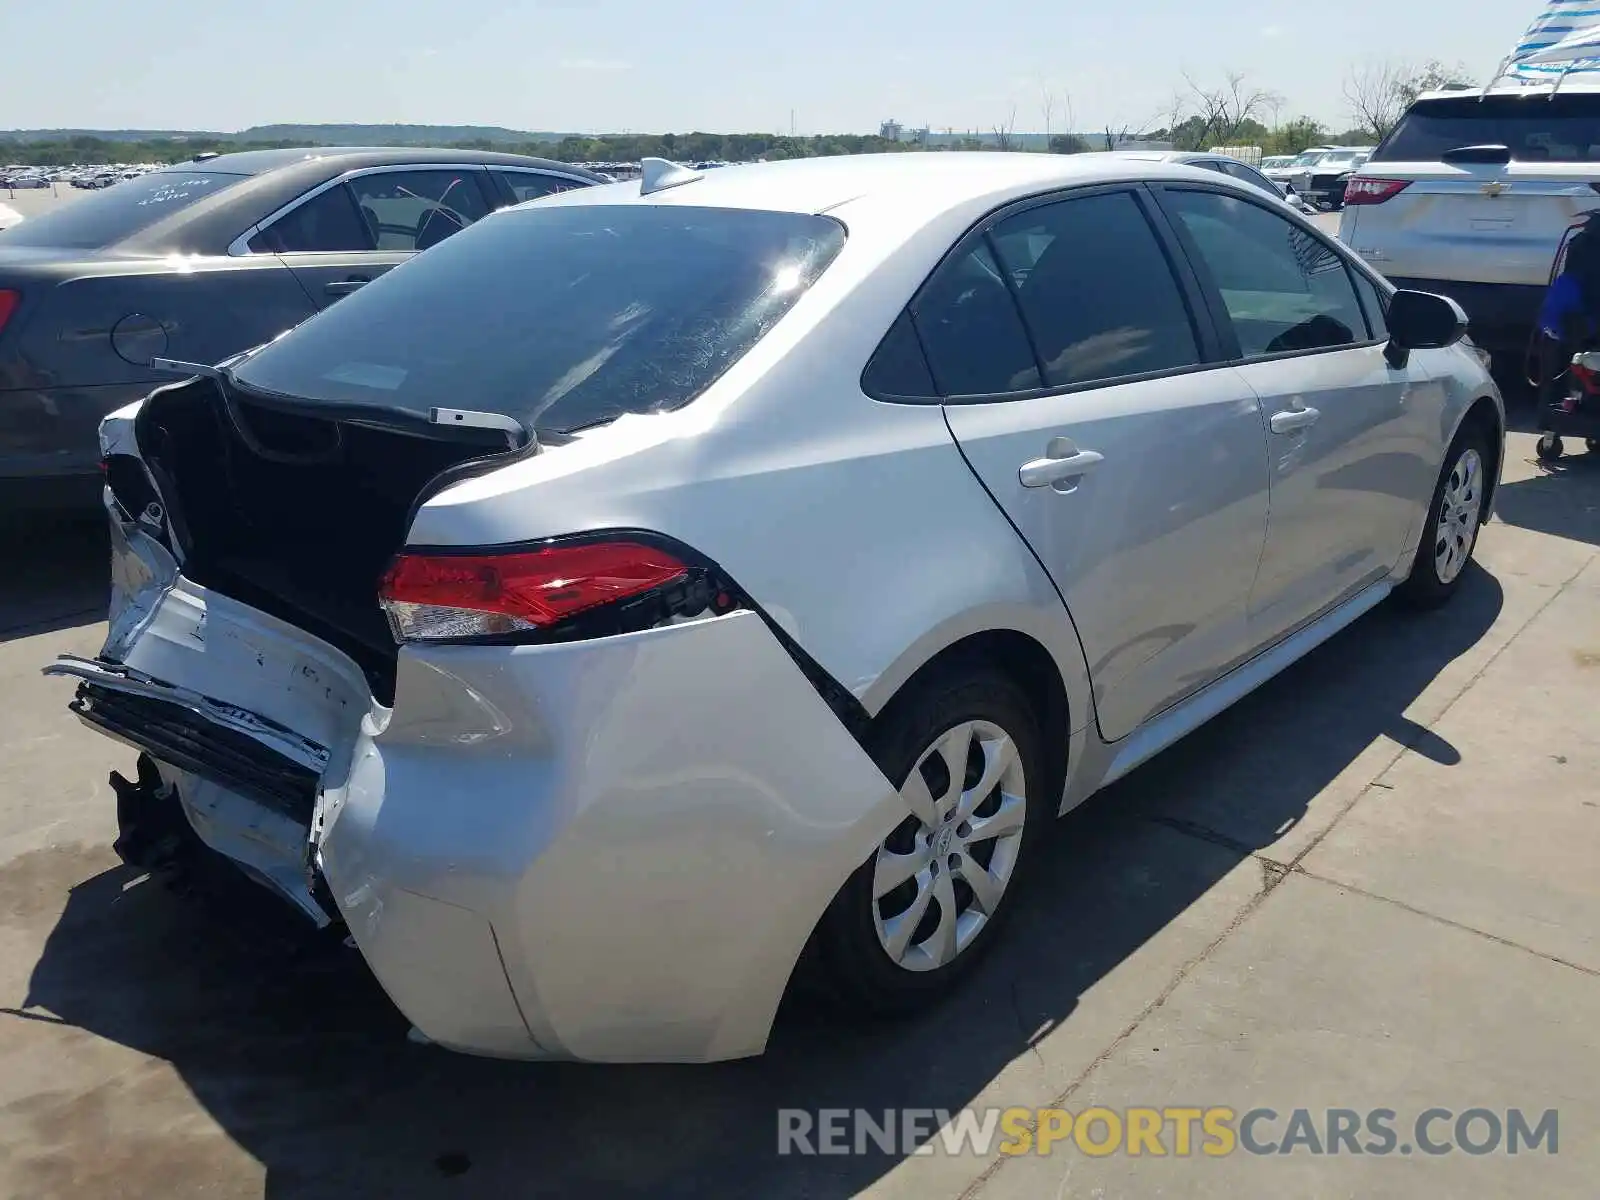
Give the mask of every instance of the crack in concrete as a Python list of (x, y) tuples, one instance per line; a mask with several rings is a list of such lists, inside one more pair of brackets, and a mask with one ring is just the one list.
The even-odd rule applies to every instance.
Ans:
[(1484, 939), (1592, 977), (1600, 978), (1600, 969), (1592, 968), (1534, 948), (1508, 938), (1418, 907), (1403, 901), (1297, 867), (1293, 873), (1301, 877), (1384, 904), (1393, 906), (1407, 912), (1454, 929), (1469, 933)]

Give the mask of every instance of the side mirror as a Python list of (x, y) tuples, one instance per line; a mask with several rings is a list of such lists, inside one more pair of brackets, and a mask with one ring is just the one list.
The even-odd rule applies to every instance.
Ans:
[(1405, 365), (1412, 350), (1438, 349), (1454, 345), (1467, 335), (1469, 318), (1453, 299), (1436, 294), (1402, 289), (1393, 294), (1387, 315), (1390, 340), (1385, 352), (1389, 363), (1397, 369)]

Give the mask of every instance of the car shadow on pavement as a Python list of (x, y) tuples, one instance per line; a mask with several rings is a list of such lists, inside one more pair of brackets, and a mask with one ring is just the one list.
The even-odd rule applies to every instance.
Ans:
[(1600, 452), (1587, 452), (1580, 440), (1567, 439), (1568, 452), (1554, 463), (1537, 465), (1537, 473), (1529, 478), (1507, 480), (1501, 483), (1494, 502), (1495, 516), (1507, 524), (1592, 545), (1600, 545)]
[(78, 519), (8, 516), (0, 517), (0, 608), (0, 643), (24, 636), (90, 624), (105, 619), (109, 594), (109, 542), (104, 513)]
[[(935, 1010), (903, 1023), (841, 1024), (797, 1003), (786, 1007), (764, 1058), (709, 1066), (605, 1066), (492, 1062), (416, 1045), (354, 953), (325, 946), (309, 953), (255, 931), (267, 918), (237, 905), (208, 907), (114, 868), (78, 882), (43, 945), (22, 1008), (0, 1018), (56, 1020), (169, 1063), (212, 1121), (266, 1169), (266, 1196), (594, 1195), (787, 1197), (848, 1195), (882, 1177), (896, 1156), (778, 1157), (778, 1109), (956, 1109), (972, 1100), (1014, 1060), (1036, 1054), (1036, 1090), (995, 1103), (1044, 1103), (1090, 1062), (1170, 979), (1138, 980), (1126, 1013), (1097, 1003), (1094, 1030), (1072, 1028), (1082, 998), (1241, 863), (1266, 887), (1272, 868), (1245, 861), (1298, 824), (1329, 783), (1375, 740), (1388, 738), (1448, 763), (1460, 756), (1402, 714), (1443, 668), (1484, 636), (1503, 606), (1499, 584), (1476, 567), (1454, 605), (1424, 617), (1383, 607), (1196, 734), (1067, 817), (1046, 841), (1001, 944), (965, 986)], [(52, 1155), (99, 1156), (107, 1170), (129, 1163), (128, 1191), (190, 1194), (208, 1181), (149, 1164), (183, 1164), (192, 1122), (141, 1123), (135, 1110), (107, 1120), (107, 1103), (139, 1107), (141, 1085), (126, 1082), (56, 1099), (12, 1144), (37, 1146), (17, 1179), (47, 1178)], [(1076, 1036), (1068, 1066), (1053, 1056)]]

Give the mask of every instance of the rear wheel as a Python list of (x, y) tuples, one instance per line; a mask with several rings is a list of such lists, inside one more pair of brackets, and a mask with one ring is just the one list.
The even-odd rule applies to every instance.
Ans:
[(848, 1009), (874, 1014), (904, 1012), (934, 1001), (975, 965), (1011, 908), (1019, 875), (1050, 812), (1040, 789), (1050, 772), (1042, 758), (1041, 735), (1025, 694), (1008, 678), (986, 667), (948, 673), (883, 716), (874, 756), (898, 789), (904, 815), (871, 857), (854, 872), (818, 926), (815, 948), (827, 990)]
[(1487, 442), (1481, 429), (1471, 425), (1459, 432), (1447, 455), (1409, 577), (1399, 590), (1399, 597), (1416, 607), (1428, 608), (1442, 605), (1458, 590), (1474, 550), (1482, 520), (1487, 480), (1484, 466), (1489, 461)]
[(1549, 463), (1557, 461), (1563, 456), (1565, 447), (1561, 437), (1552, 433), (1547, 433), (1541, 436), (1536, 446), (1536, 455), (1539, 461)]

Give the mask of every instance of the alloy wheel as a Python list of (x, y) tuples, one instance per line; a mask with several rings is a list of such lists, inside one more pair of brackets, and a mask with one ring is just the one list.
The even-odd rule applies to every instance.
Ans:
[(893, 962), (910, 971), (930, 971), (947, 965), (963, 952), (994, 916), (1016, 868), (1026, 816), (1026, 778), (1014, 739), (992, 721), (976, 720), (961, 723), (942, 734), (919, 755), (899, 793), (909, 814), (881, 845), (875, 859), (872, 890), (874, 923), (880, 944)]
[(1482, 510), (1483, 490), (1483, 473), (1482, 458), (1476, 448), (1468, 448), (1460, 456), (1452, 468), (1441, 498), (1436, 531), (1434, 553), (1435, 571), (1440, 584), (1450, 584), (1460, 575), (1470, 556)]

